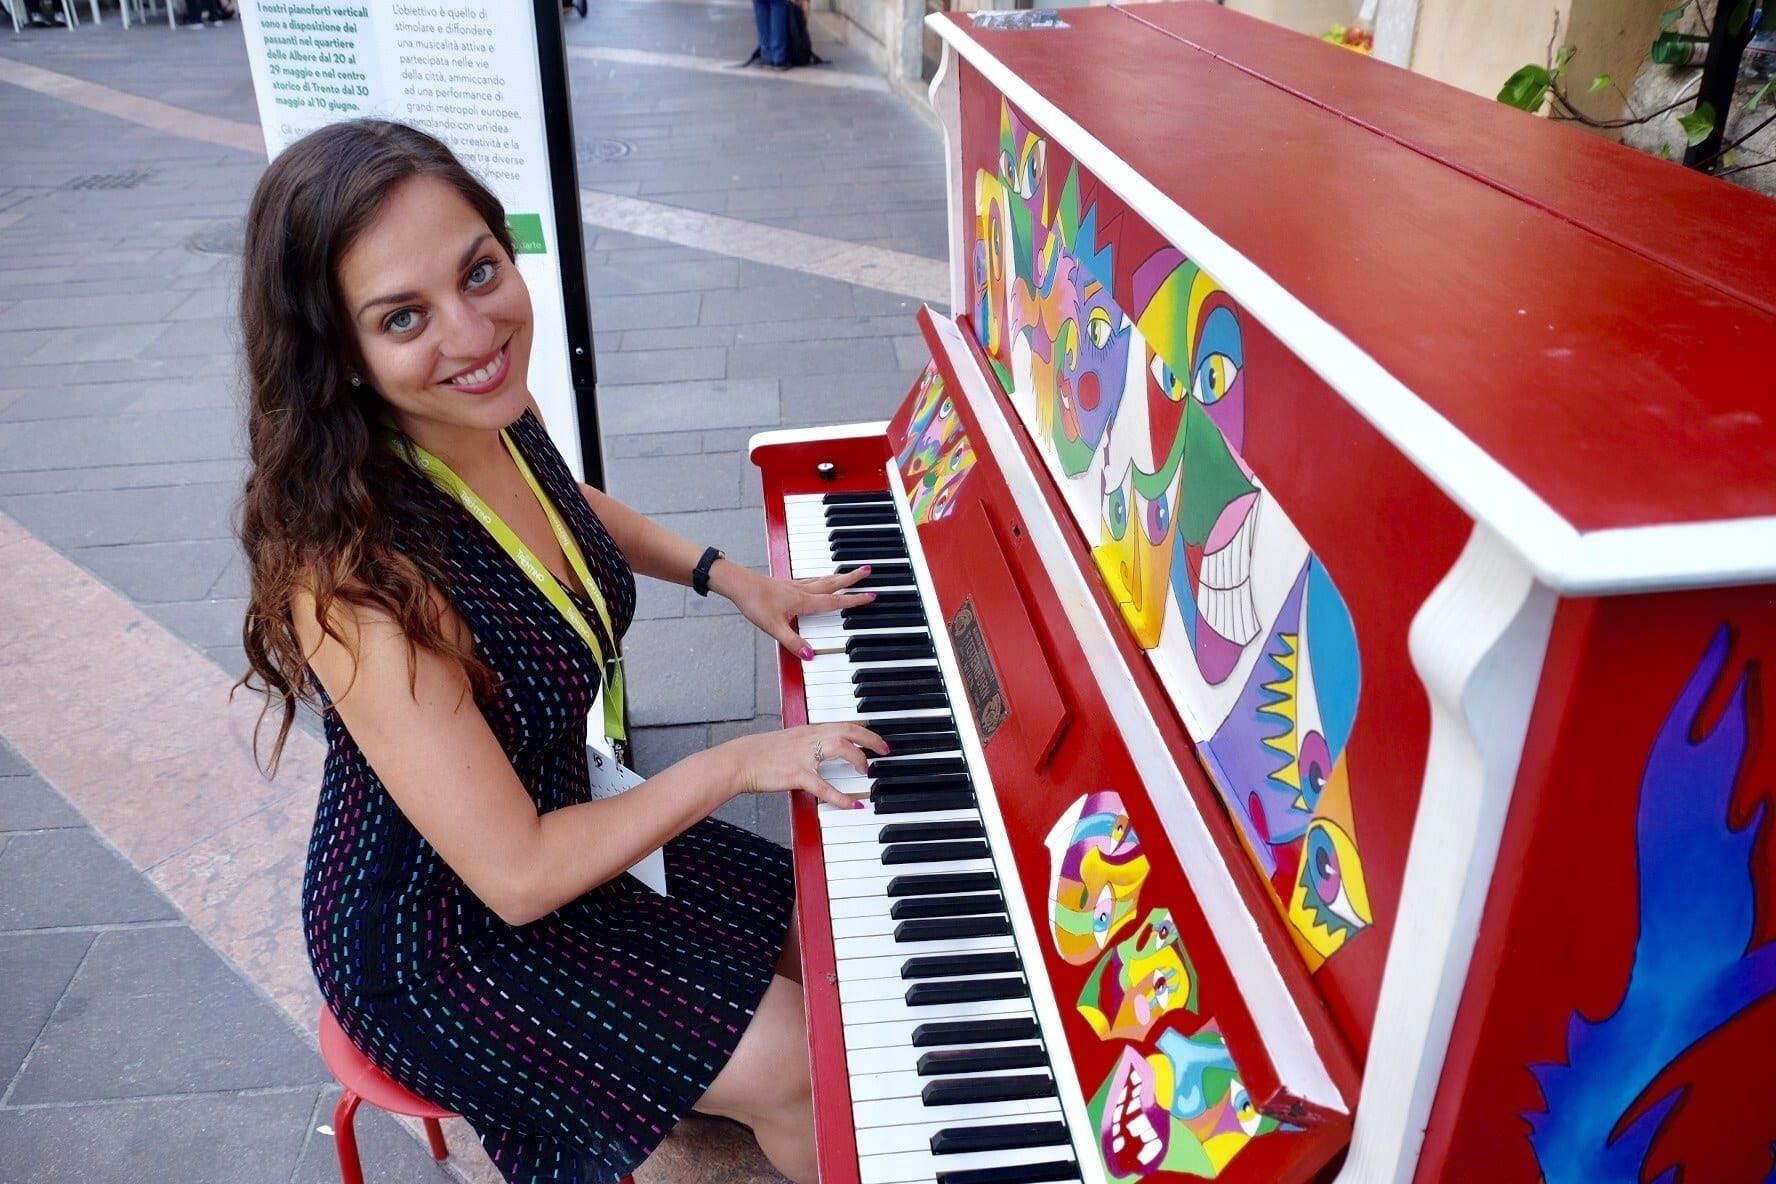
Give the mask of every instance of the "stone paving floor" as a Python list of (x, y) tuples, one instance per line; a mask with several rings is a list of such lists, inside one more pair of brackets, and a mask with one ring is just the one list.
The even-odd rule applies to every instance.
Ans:
[[(120, 28), (113, 10), (99, 28), (0, 34), (0, 395), (0, 1184), (325, 1181), (337, 1177), (329, 1125), (335, 1090), (313, 1047), (313, 984), (304, 982), (293, 902), (318, 747), (306, 736), (276, 783), (251, 769), (251, 705), (225, 697), (242, 664), (238, 640), (245, 587), (230, 522), (242, 472), (234, 307), (240, 213), (264, 162), (240, 29)], [(921, 297), (938, 304), (945, 235), (941, 139), (929, 116), (883, 86), (867, 62), (816, 21), (815, 42), (832, 66), (781, 76), (725, 69), (752, 48), (751, 7), (726, 0), (601, 0), (586, 19), (566, 17), (581, 184), (598, 219), (585, 227), (610, 488), (621, 498), (748, 563), (764, 561), (758, 484), (744, 452), (749, 435), (765, 428), (886, 418), (923, 364), (913, 316)], [(647, 772), (712, 742), (778, 723), (774, 651), (726, 603), (650, 586), (628, 644), (638, 764)], [(641, 1181), (774, 1181), (743, 1129), (710, 1121), (671, 1139)], [(440, 1168), (404, 1126), (365, 1110), (358, 1121), (371, 1180), (492, 1179), (464, 1131), (452, 1131), (453, 1159)], [(901, 280), (883, 290), (813, 261), (861, 246)], [(784, 802), (746, 798), (723, 815), (782, 841), (788, 837)]]

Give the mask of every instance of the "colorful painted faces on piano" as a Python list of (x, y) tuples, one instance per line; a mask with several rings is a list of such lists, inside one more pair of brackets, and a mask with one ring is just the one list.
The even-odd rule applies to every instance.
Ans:
[[(861, 775), (883, 740), (855, 723), (830, 723), (746, 737), (691, 755), (622, 793), (593, 800), (585, 747), (586, 717), (602, 680), (617, 701), (616, 646), (634, 611), (634, 572), (688, 585), (706, 550), (573, 478), (545, 430), (527, 384), (532, 312), (501, 204), (434, 138), (397, 124), (333, 124), (287, 148), (264, 174), (248, 216), (242, 306), (249, 379), (251, 464), (240, 528), (252, 575), (245, 641), (253, 684), (281, 717), (270, 751), (274, 768), (299, 704), (324, 716), (329, 746), (304, 888), (303, 917), (316, 979), (347, 1035), (406, 1087), (467, 1117), (508, 1179), (559, 1178), (558, 1164), (585, 1164), (583, 1180), (626, 1175), (691, 1108), (746, 1122), (773, 1163), (796, 1182), (816, 1179), (808, 1064), (788, 853), (708, 815), (739, 794), (804, 790), (837, 807), (855, 804), (825, 778), (845, 764)], [(870, 601), (846, 589), (868, 571), (791, 583), (716, 559), (706, 584), (791, 652), (810, 652), (796, 619)], [(664, 845), (663, 897), (623, 873)]]

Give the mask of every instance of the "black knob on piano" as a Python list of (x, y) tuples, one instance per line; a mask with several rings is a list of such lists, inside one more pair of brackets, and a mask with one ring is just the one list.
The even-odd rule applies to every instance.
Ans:
[(816, 466), (816, 471), (820, 480), (827, 482), (835, 480), (837, 473), (836, 463), (829, 461), (821, 461)]

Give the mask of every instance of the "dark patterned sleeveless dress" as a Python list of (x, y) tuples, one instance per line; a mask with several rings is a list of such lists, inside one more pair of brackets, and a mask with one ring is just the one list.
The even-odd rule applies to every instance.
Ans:
[[(324, 996), (353, 1041), (403, 1086), (468, 1118), (496, 1166), (514, 1184), (547, 1181), (600, 1184), (628, 1175), (695, 1104), (729, 1059), (769, 983), (784, 943), (793, 897), (791, 863), (782, 847), (718, 820), (704, 820), (665, 846), (669, 897), (659, 897), (626, 873), (533, 924), (511, 927), (480, 902), (409, 824), (337, 717), (326, 711), (328, 755), (307, 862), (302, 906), (309, 954)], [(448, 595), (502, 686), (482, 712), (541, 813), (589, 799), (585, 723), (600, 677), (588, 648), (493, 539), (452, 498), (412, 472), (428, 521), (402, 525), (441, 540)], [(540, 423), (529, 412), (510, 432), (579, 543), (620, 635), (634, 611), (634, 577), (608, 534), (587, 506)], [(586, 620), (603, 632), (592, 605), (579, 601)]]

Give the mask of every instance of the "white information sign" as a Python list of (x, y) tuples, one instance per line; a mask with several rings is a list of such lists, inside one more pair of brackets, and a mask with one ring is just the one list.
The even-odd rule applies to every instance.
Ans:
[(530, 290), (536, 320), (528, 382), (557, 445), (575, 473), (584, 476), (571, 371), (545, 125), (533, 5), (494, 0), (484, 4), (424, 2), (419, 0), (362, 4), (269, 0), (242, 0), (240, 7), (264, 135), (272, 157), (305, 134), (329, 123), (363, 117), (388, 119), (414, 125), (440, 138), (501, 199), (519, 249), (518, 266)]

